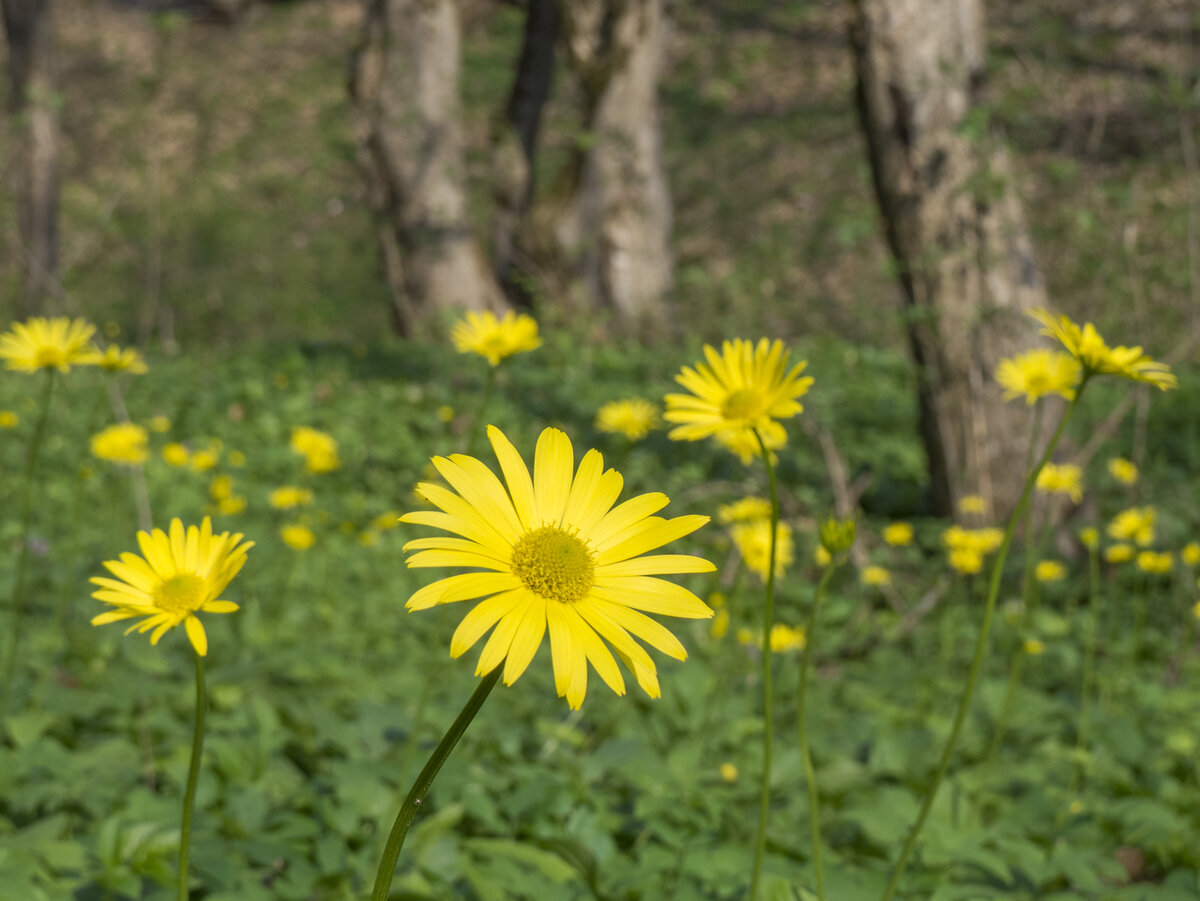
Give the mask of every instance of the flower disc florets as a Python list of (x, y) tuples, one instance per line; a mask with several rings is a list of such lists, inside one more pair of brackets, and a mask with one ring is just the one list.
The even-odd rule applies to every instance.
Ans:
[(529, 590), (544, 598), (565, 603), (577, 601), (585, 597), (594, 582), (595, 559), (586, 544), (574, 535), (553, 526), (546, 526), (526, 533), (514, 546), (510, 563), (513, 572)]

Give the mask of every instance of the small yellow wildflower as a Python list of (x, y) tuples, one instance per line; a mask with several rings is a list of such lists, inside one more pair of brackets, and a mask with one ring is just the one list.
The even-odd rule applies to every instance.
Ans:
[[(752, 431), (745, 429), (733, 429), (716, 433), (714, 437), (718, 444), (738, 456), (741, 463), (747, 466), (761, 458), (761, 448)], [(778, 460), (777, 450), (786, 445), (786, 432), (775, 434), (762, 434), (763, 441), (768, 451), (773, 466)]]
[(1046, 349), (1035, 349), (1000, 362), (995, 373), (996, 381), (1005, 389), (1004, 400), (1008, 401), (1024, 395), (1028, 405), (1032, 405), (1045, 395), (1056, 394), (1069, 400), (1073, 399), (1082, 375), (1082, 369), (1078, 361), (1071, 355)]
[(110, 373), (127, 372), (131, 374), (143, 374), (147, 372), (148, 368), (140, 352), (134, 348), (122, 349), (114, 344), (110, 344), (102, 351), (94, 348), (86, 360), (87, 364), (97, 366)]
[(1110, 546), (1104, 550), (1103, 555), (1104, 559), (1110, 563), (1120, 563), (1127, 562), (1134, 558), (1134, 550), (1132, 546), (1122, 543), (1118, 543)]
[(269, 505), (275, 509), (285, 510), (311, 504), (313, 500), (313, 492), (306, 488), (291, 486), (282, 486), (271, 491), (268, 498)]
[(747, 627), (739, 627), (736, 633), (736, 639), (738, 643), (744, 646), (756, 646), (758, 643), (758, 637), (755, 631)]
[(443, 423), (449, 423), (455, 418), (455, 412), (454, 408), (448, 405), (442, 405), (437, 408), (436, 415), (438, 420)]
[(220, 513), (224, 515), (235, 515), (242, 512), (246, 509), (248, 502), (246, 496), (233, 494), (227, 497), (219, 499), (217, 503), (217, 508)]
[(970, 575), (979, 573), (983, 565), (983, 556), (978, 551), (967, 548), (956, 548), (951, 550), (948, 556), (948, 562), (959, 574)]
[[(748, 569), (765, 581), (768, 572), (771, 528), (769, 520), (759, 520), (752, 522), (735, 524), (731, 530), (731, 536)], [(776, 532), (775, 576), (779, 577), (793, 561), (794, 549), (791, 529), (785, 522), (779, 522)]]
[(280, 530), (280, 536), (286, 545), (297, 551), (304, 551), (312, 547), (315, 542), (315, 535), (308, 526), (298, 523), (284, 525)]
[(1061, 562), (1053, 560), (1040, 560), (1035, 567), (1035, 578), (1040, 582), (1050, 582), (1059, 581), (1065, 578), (1066, 574), (1066, 568)]
[(1181, 558), (1184, 563), (1189, 566), (1194, 566), (1200, 563), (1200, 543), (1190, 542), (1181, 551)]
[(290, 444), (292, 451), (305, 457), (306, 468), (310, 473), (319, 474), (333, 471), (341, 467), (337, 441), (329, 434), (307, 426), (293, 427)]
[(358, 536), (358, 540), (359, 544), (365, 547), (373, 547), (379, 544), (379, 533), (371, 529), (365, 529)]
[(171, 466), (180, 467), (187, 466), (190, 459), (190, 455), (186, 446), (180, 443), (170, 443), (163, 447), (162, 455), (164, 460)]
[(1036, 483), (1036, 489), (1043, 494), (1067, 494), (1076, 505), (1082, 501), (1082, 470), (1079, 466), (1072, 464), (1057, 465), (1048, 461), (1039, 474)]
[(499, 319), (491, 311), (477, 312), (468, 312), (453, 328), (451, 338), (458, 353), (474, 353), (486, 358), (491, 366), (496, 366), (504, 359), (512, 355), (533, 350), (541, 346), (542, 341), (538, 334), (537, 322), (529, 315), (507, 312)]
[(1093, 527), (1086, 527), (1081, 529), (1079, 535), (1081, 543), (1086, 547), (1091, 548), (1097, 547), (1099, 543), (1099, 532), (1097, 528)]
[(1124, 458), (1117, 457), (1107, 460), (1107, 469), (1112, 477), (1123, 484), (1130, 485), (1136, 484), (1139, 478), (1139, 469), (1132, 461)]
[(219, 461), (219, 452), (210, 447), (208, 448), (194, 451), (190, 456), (189, 463), (192, 470), (196, 472), (205, 472), (215, 468)]
[(720, 591), (714, 591), (708, 597), (707, 602), (710, 607), (715, 610), (719, 610), (725, 608), (727, 603), (727, 599), (724, 593)]
[(247, 458), (243, 452), (236, 450), (232, 450), (228, 455), (228, 462), (231, 467), (237, 468), (241, 468), (245, 466)]
[(14, 323), (10, 331), (0, 335), (0, 359), (6, 360), (7, 369), (29, 373), (45, 369), (53, 369), (66, 374), (72, 365), (90, 365), (93, 351), (89, 342), (96, 328), (82, 319), (33, 317), (24, 323)]
[(890, 573), (886, 568), (876, 565), (872, 565), (863, 569), (860, 576), (862, 583), (867, 586), (883, 586), (890, 585), (891, 581)]
[(890, 524), (883, 529), (882, 536), (886, 543), (893, 546), (907, 546), (913, 541), (914, 533), (913, 527), (908, 522), (896, 522)]
[(388, 531), (398, 527), (400, 520), (400, 514), (394, 511), (388, 511), (378, 515), (372, 519), (369, 527), (377, 531)]
[(19, 423), (19, 416), (15, 412), (8, 410), (0, 410), (0, 428), (10, 429), (16, 427)]
[(227, 475), (217, 475), (210, 484), (210, 496), (215, 501), (220, 501), (233, 496), (233, 480), (231, 476)]
[(806, 636), (803, 628), (796, 628), (780, 623), (775, 623), (770, 632), (770, 645), (773, 653), (784, 653), (797, 650), (803, 650), (806, 645)]
[(1137, 544), (1144, 547), (1154, 542), (1156, 514), (1155, 508), (1151, 506), (1130, 508), (1119, 513), (1113, 519), (1107, 529), (1109, 536), (1119, 541), (1127, 541), (1132, 540)]
[(982, 514), (987, 512), (988, 507), (987, 503), (983, 497), (978, 495), (966, 495), (959, 500), (959, 509), (962, 514)]
[(712, 638), (719, 640), (724, 638), (727, 634), (730, 626), (730, 614), (728, 609), (718, 609), (712, 619), (711, 628), (711, 633)]
[(1109, 347), (1090, 322), (1080, 327), (1065, 315), (1056, 316), (1045, 310), (1030, 310), (1029, 314), (1043, 325), (1042, 333), (1057, 340), (1082, 366), (1085, 374), (1112, 375), (1153, 385), (1163, 391), (1177, 387), (1177, 380), (1167, 365), (1153, 360), (1144, 354), (1141, 347)]
[(814, 549), (813, 558), (817, 566), (822, 567), (828, 566), (832, 560), (832, 556), (828, 550), (822, 545), (818, 544)]
[(738, 779), (739, 773), (738, 769), (732, 762), (725, 762), (720, 765), (719, 771), (721, 779), (727, 783), (733, 783)]
[(171, 427), (171, 421), (166, 415), (159, 414), (151, 417), (147, 424), (150, 430), (156, 433), (165, 433), (169, 431)]
[(92, 455), (100, 459), (123, 465), (138, 465), (145, 462), (149, 456), (148, 445), (149, 437), (147, 432), (142, 426), (132, 423), (118, 423), (104, 429), (92, 437), (90, 447)]
[(646, 437), (657, 425), (659, 412), (654, 405), (644, 399), (632, 398), (609, 402), (600, 407), (595, 418), (595, 428), (601, 432), (622, 434), (631, 441), (638, 441)]
[(948, 527), (942, 534), (943, 543), (951, 550), (963, 549), (972, 551), (982, 556), (992, 553), (999, 548), (1003, 541), (1004, 534), (1003, 530), (993, 527), (988, 527), (977, 529), (967, 529), (957, 526)]
[(1030, 638), (1023, 641), (1023, 649), (1026, 654), (1033, 656), (1038, 656), (1044, 654), (1046, 648), (1044, 643), (1037, 639)]
[(1165, 574), (1171, 572), (1173, 564), (1173, 555), (1166, 552), (1157, 552), (1145, 549), (1138, 554), (1135, 562), (1139, 569), (1149, 574)]

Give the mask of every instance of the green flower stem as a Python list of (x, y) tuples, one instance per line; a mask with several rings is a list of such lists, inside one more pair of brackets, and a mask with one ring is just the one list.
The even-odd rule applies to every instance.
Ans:
[(377, 874), (372, 894), (372, 901), (388, 901), (392, 881), (397, 863), (406, 835), (422, 804), (425, 796), (440, 770), (499, 680), (503, 667), (502, 663), (485, 675), (435, 749), (406, 796), (389, 835)]
[(1003, 540), (991, 572), (983, 619), (966, 682), (947, 741), (937, 764), (932, 782), (883, 893), (880, 901), (889, 901), (893, 896), (908, 859), (913, 850), (943, 779), (966, 717), (986, 652), (988, 639), (1004, 567), (1016, 525), (1026, 511), (1037, 477), (1057, 446), (1086, 386), (1086, 375), (1036, 466), (1028, 474), (1016, 508), (1008, 521)]
[(826, 567), (817, 586), (808, 614), (805, 630), (805, 645), (800, 664), (798, 710), (798, 734), (809, 800), (811, 838), (813, 851), (813, 862), (818, 900), (825, 901), (824, 884), (820, 840), (819, 796), (815, 772), (810, 753), (806, 723), (806, 704), (808, 680), (815, 644), (818, 620), (817, 613), (831, 579), (840, 561), (835, 557)]
[(1080, 716), (1077, 732), (1077, 744), (1078, 764), (1073, 775), (1070, 789), (1072, 793), (1083, 784), (1084, 767), (1083, 756), (1087, 752), (1091, 698), (1093, 690), (1094, 664), (1101, 603), (1099, 587), (1099, 558), (1098, 542), (1088, 547), (1089, 559), (1089, 607), (1082, 675)]
[(770, 451), (766, 447), (759, 431), (756, 427), (753, 431), (759, 446), (768, 477), (771, 505), (768, 565), (765, 583), (765, 601), (762, 640), (761, 662), (764, 706), (763, 759), (760, 790), (760, 807), (755, 844), (749, 901), (756, 901), (765, 847), (766, 831), (770, 801), (771, 754), (773, 737), (772, 694), (772, 651), (770, 641), (773, 619), (775, 569), (779, 508), (776, 477)]
[(29, 443), (22, 480), (21, 511), (21, 535), (13, 588), (10, 604), (10, 618), (9, 637), (2, 688), (0, 688), (0, 741), (4, 735), (11, 692), (20, 646), (21, 627), (25, 601), (25, 586), (29, 547), (29, 537), (32, 514), (33, 491), (37, 465), (48, 421), (56, 379), (54, 368), (45, 369), (39, 416)]
[(182, 810), (178, 880), (178, 901), (188, 901), (188, 876), (191, 832), (195, 794), (202, 752), (207, 708), (207, 699), (203, 658), (198, 654), (194, 654), (196, 679), (196, 710), (191, 754)]

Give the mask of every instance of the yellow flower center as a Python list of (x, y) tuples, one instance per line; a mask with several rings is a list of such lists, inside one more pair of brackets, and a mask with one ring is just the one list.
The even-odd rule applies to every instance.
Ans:
[(59, 348), (52, 346), (41, 346), (37, 348), (35, 356), (35, 362), (37, 366), (45, 368), (59, 366), (64, 360), (64, 355)]
[(192, 573), (180, 573), (163, 582), (155, 588), (152, 596), (156, 607), (171, 613), (186, 613), (199, 609), (204, 600), (204, 580)]
[(729, 420), (736, 420), (751, 421), (757, 419), (761, 412), (761, 402), (760, 393), (750, 388), (743, 388), (732, 392), (727, 396), (722, 406), (722, 415)]
[(512, 570), (529, 590), (546, 599), (567, 603), (581, 600), (592, 586), (595, 566), (592, 554), (581, 539), (554, 526), (545, 526), (526, 533), (514, 547), (510, 563)]

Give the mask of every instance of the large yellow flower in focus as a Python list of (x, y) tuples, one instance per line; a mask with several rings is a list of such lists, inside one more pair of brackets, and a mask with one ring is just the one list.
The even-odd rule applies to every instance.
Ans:
[(491, 366), (497, 366), (505, 357), (535, 349), (542, 344), (536, 320), (525, 314), (516, 314), (509, 310), (501, 319), (489, 311), (479, 312), (468, 312), (453, 328), (451, 337), (458, 353), (475, 353), (486, 358)]
[(1141, 347), (1109, 347), (1090, 322), (1081, 327), (1065, 315), (1056, 316), (1045, 310), (1029, 310), (1030, 315), (1043, 325), (1043, 334), (1056, 339), (1083, 367), (1085, 374), (1109, 374), (1151, 384), (1163, 390), (1177, 387), (1177, 380), (1166, 364), (1155, 361), (1143, 353)]
[(483, 597), (463, 619), (451, 639), (450, 656), (458, 658), (492, 630), (479, 658), (476, 675), (484, 675), (504, 663), (503, 681), (510, 686), (525, 671), (548, 631), (557, 693), (577, 710), (585, 698), (589, 661), (607, 686), (624, 695), (625, 682), (605, 641), (614, 648), (649, 696), (661, 696), (655, 664), (636, 638), (679, 660), (687, 657), (683, 646), (669, 630), (640, 611), (687, 618), (710, 618), (714, 612), (689, 590), (655, 576), (714, 571), (711, 562), (691, 555), (639, 556), (696, 530), (708, 521), (708, 516), (690, 515), (667, 519), (653, 515), (669, 502), (662, 493), (642, 494), (613, 508), (624, 482), (616, 470), (604, 470), (601, 453), (590, 449), (575, 471), (572, 444), (564, 432), (548, 427), (537, 441), (532, 477), (519, 453), (498, 428), (489, 425), (488, 435), (508, 487), (481, 461), (462, 454), (433, 458), (434, 467), (451, 487), (422, 481), (415, 491), (438, 510), (409, 512), (400, 521), (442, 529), (458, 537), (439, 536), (408, 541), (408, 567), (469, 567), (477, 571), (450, 576), (417, 590), (406, 603), (409, 610)]
[(23, 323), (14, 323), (10, 331), (0, 335), (0, 359), (5, 359), (8, 369), (31, 373), (44, 369), (54, 368), (61, 372), (68, 372), (71, 365), (87, 365), (91, 363), (94, 350), (89, 342), (96, 328), (84, 320), (65, 317), (46, 318), (34, 317)]
[(101, 587), (91, 596), (116, 608), (94, 616), (92, 625), (100, 625), (135, 617), (144, 617), (126, 631), (144, 633), (151, 630), (151, 643), (156, 644), (166, 632), (182, 623), (197, 654), (203, 657), (207, 652), (207, 636), (197, 613), (228, 613), (238, 610), (238, 605), (218, 597), (241, 569), (253, 542), (242, 542), (243, 535), (226, 532), (214, 536), (210, 519), (206, 516), (200, 527), (190, 526), (186, 529), (178, 518), (171, 520), (168, 534), (157, 528), (152, 533), (138, 532), (137, 538), (143, 557), (126, 552), (117, 560), (106, 561), (104, 565), (116, 579), (95, 576), (89, 581)]
[(708, 344), (704, 348), (706, 363), (699, 363), (693, 368), (685, 366), (675, 380), (692, 394), (667, 394), (665, 420), (679, 424), (668, 435), (675, 440), (695, 440), (726, 435), (726, 444), (757, 430), (768, 449), (786, 444), (786, 430), (776, 421), (798, 415), (804, 409), (797, 399), (808, 391), (813, 382), (812, 377), (801, 377), (807, 361), (800, 361), (789, 370), (787, 366), (790, 354), (781, 341), (763, 338), (756, 344), (743, 338), (723, 342), (721, 353)]
[(995, 373), (996, 380), (1005, 390), (1004, 401), (1024, 395), (1027, 405), (1032, 405), (1043, 396), (1055, 393), (1071, 401), (1082, 375), (1082, 368), (1078, 360), (1070, 355), (1045, 349), (1035, 349), (1000, 362)]

